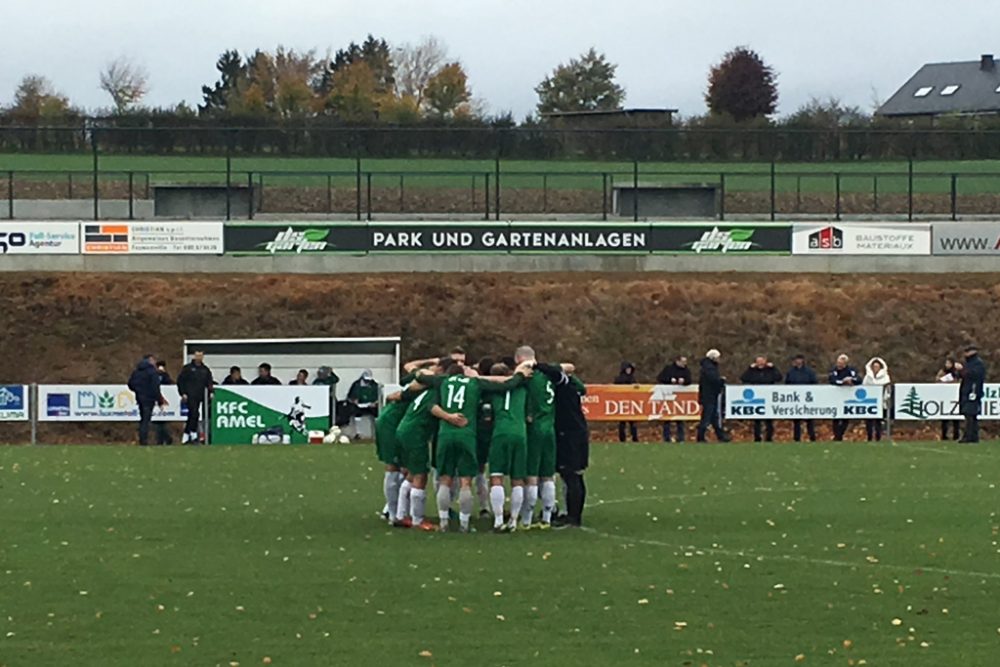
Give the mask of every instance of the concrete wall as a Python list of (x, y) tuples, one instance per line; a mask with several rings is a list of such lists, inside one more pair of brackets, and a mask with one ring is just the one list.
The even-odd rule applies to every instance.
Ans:
[(850, 257), (695, 255), (672, 256), (652, 255), (610, 257), (577, 255), (481, 255), (396, 255), (348, 256), (328, 255), (255, 257), (209, 256), (106, 256), (0, 255), (0, 271), (59, 271), (161, 273), (293, 273), (316, 274), (438, 272), (640, 272), (719, 273), (757, 272), (764, 273), (1000, 273), (1000, 257)]
[[(89, 220), (93, 218), (93, 199), (44, 200), (22, 199), (14, 199), (14, 218), (21, 220)], [(129, 205), (127, 200), (101, 200), (99, 204), (99, 215), (101, 219), (127, 220), (129, 216)], [(133, 202), (133, 212), (135, 219), (152, 219), (154, 211), (153, 201), (136, 199)], [(10, 219), (8, 203), (3, 200), (0, 204), (0, 219)]]

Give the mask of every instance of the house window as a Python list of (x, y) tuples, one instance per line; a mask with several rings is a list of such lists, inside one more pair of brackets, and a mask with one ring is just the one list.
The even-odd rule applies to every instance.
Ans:
[(952, 84), (954, 85), (949, 85), (943, 88), (940, 93), (941, 96), (949, 96), (953, 95), (957, 92), (960, 87), (961, 86), (957, 84)]
[(927, 97), (933, 90), (933, 86), (926, 86), (920, 88), (914, 93), (914, 97), (918, 98)]

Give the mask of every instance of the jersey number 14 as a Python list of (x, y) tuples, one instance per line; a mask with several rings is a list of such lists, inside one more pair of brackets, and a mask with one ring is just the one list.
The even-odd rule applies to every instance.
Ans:
[(447, 400), (447, 404), (450, 409), (456, 408), (460, 411), (464, 409), (466, 386), (460, 386), (456, 387), (453, 383), (448, 385)]

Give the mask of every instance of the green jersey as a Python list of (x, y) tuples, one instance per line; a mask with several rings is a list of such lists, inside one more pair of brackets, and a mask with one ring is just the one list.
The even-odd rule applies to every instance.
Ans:
[(418, 380), (437, 387), (440, 407), (447, 412), (462, 414), (469, 423), (464, 427), (457, 427), (443, 421), (440, 425), (439, 431), (442, 435), (446, 433), (470, 433), (474, 438), (478, 428), (477, 421), (481, 396), (503, 392), (511, 388), (519, 387), (526, 379), (519, 373), (502, 384), (462, 375), (424, 377)]
[(438, 391), (431, 387), (417, 395), (410, 402), (397, 430), (407, 432), (426, 430), (432, 434), (436, 419), (432, 413), (433, 407), (438, 404)]
[(528, 390), (522, 386), (492, 395), (493, 433), (499, 435), (514, 436), (523, 440), (526, 436), (526, 405)]
[(555, 393), (552, 383), (544, 374), (535, 372), (527, 383), (527, 404), (528, 416), (535, 422), (554, 422), (554, 405)]
[[(401, 394), (401, 399), (398, 401), (387, 402), (380, 412), (376, 420), (376, 427), (391, 427), (394, 431), (403, 418), (409, 405), (417, 394), (408, 389), (404, 389)], [(405, 387), (413, 381), (415, 374), (411, 373), (402, 377), (399, 383)]]

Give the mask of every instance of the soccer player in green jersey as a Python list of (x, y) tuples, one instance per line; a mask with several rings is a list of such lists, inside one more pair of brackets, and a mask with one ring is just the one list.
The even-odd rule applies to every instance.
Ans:
[[(552, 382), (547, 373), (535, 373), (527, 384), (527, 473), (525, 499), (521, 514), (522, 525), (526, 528), (531, 527), (535, 504), (541, 494), (542, 505), (541, 520), (538, 528), (549, 529), (556, 499), (555, 477), (556, 465), (555, 392)], [(514, 353), (517, 364), (527, 364), (533, 367), (544, 367), (561, 374), (562, 370), (572, 368), (571, 363), (560, 366), (548, 366), (537, 362), (535, 352), (531, 347), (522, 346)]]
[(504, 392), (521, 385), (532, 372), (526, 367), (519, 367), (517, 375), (502, 382), (493, 382), (491, 378), (482, 378), (473, 370), (453, 363), (444, 376), (422, 376), (416, 380), (437, 389), (440, 408), (446, 413), (464, 415), (467, 426), (457, 427), (447, 420), (439, 425), (437, 460), (439, 486), (437, 496), (441, 532), (448, 530), (453, 478), (458, 477), (460, 481), (459, 502), (460, 530), (469, 533), (473, 504), (472, 481), (478, 471), (477, 449), (477, 420), (481, 395)]
[[(486, 474), (493, 428), (492, 408), (490, 396), (482, 396), (480, 402), (480, 407), (477, 419), (477, 460), (479, 467), (475, 481), (476, 493), (478, 498), (480, 510), (480, 519), (488, 518), (490, 514), (490, 492)], [(491, 372), (495, 364), (491, 357), (483, 357), (477, 365), (477, 370), (480, 376), (497, 375)], [(509, 369), (504, 375), (510, 375)]]
[[(435, 376), (429, 371), (422, 371), (408, 389), (418, 393), (410, 403), (396, 431), (396, 436), (402, 451), (402, 465), (407, 471), (406, 480), (400, 490), (395, 525), (403, 527), (417, 526), (424, 531), (435, 530), (436, 526), (425, 519), (426, 488), (429, 470), (429, 444), (437, 428), (437, 420), (444, 420), (456, 427), (465, 426), (468, 422), (464, 415), (444, 412), (438, 405), (438, 393), (433, 382), (426, 379)], [(433, 368), (437, 372), (445, 370), (442, 363)], [(450, 360), (446, 360), (448, 367), (459, 366)], [(404, 515), (408, 507), (410, 516)]]
[[(406, 476), (402, 474), (398, 439), (396, 437), (396, 430), (405, 413), (407, 408), (417, 393), (405, 389), (386, 396), (386, 404), (375, 421), (375, 441), (377, 458), (385, 465), (383, 488), (386, 503), (382, 516), (391, 523), (396, 516), (400, 489)], [(414, 380), (418, 369), (438, 364), (438, 358), (407, 362), (403, 367), (404, 375), (399, 382), (404, 388)]]
[[(527, 389), (523, 385), (492, 396), (491, 400), (493, 420), (493, 428), (489, 459), (491, 481), (490, 498), (494, 519), (494, 532), (515, 531), (524, 500), (524, 486), (526, 474), (527, 438), (526, 407)], [(504, 510), (505, 498), (504, 477), (509, 477), (511, 485), (511, 518), (508, 525), (504, 525)], [(511, 375), (511, 371), (505, 364), (497, 364), (490, 370), (493, 376)]]

